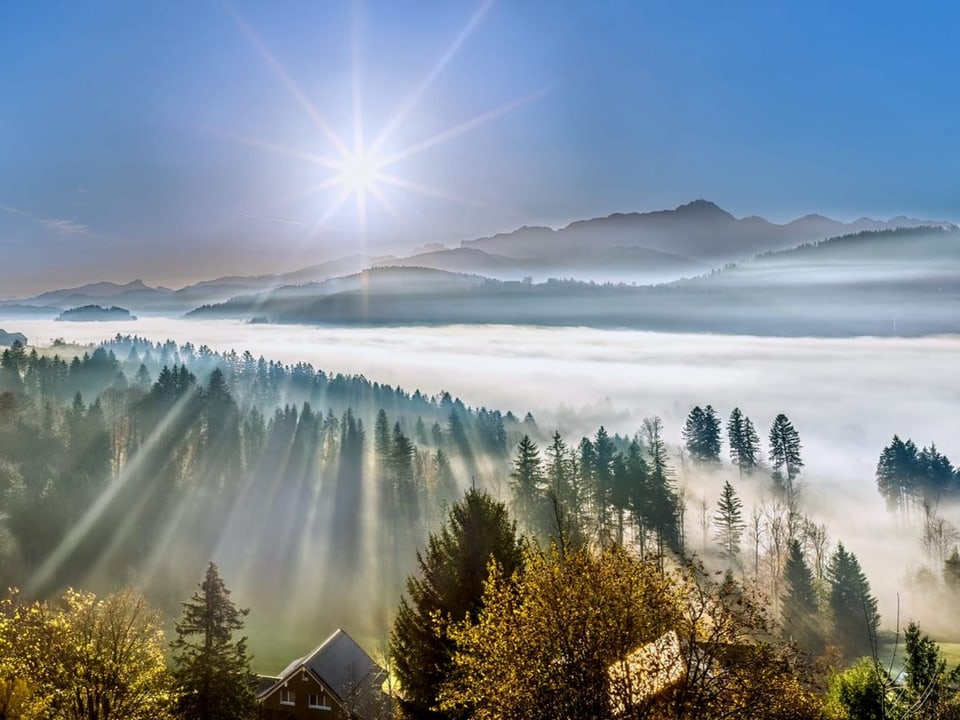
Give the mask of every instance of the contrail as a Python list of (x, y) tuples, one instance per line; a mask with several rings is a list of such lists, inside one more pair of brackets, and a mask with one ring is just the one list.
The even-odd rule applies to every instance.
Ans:
[(246, 213), (242, 213), (242, 217), (258, 220), (301, 226), (306, 226), (306, 223), (298, 221), (273, 217), (261, 216)]

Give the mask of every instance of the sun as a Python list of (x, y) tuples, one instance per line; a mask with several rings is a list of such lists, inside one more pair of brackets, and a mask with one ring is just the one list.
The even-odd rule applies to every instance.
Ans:
[(231, 5), (230, 0), (225, 0), (226, 9), (266, 63), (327, 140), (333, 153), (318, 155), (273, 142), (226, 133), (232, 139), (282, 155), (298, 158), (332, 172), (317, 183), (291, 196), (277, 199), (272, 205), (284, 204), (309, 195), (331, 191), (336, 195), (312, 225), (322, 226), (351, 199), (355, 200), (358, 226), (362, 235), (366, 233), (369, 198), (375, 199), (378, 205), (396, 220), (401, 220), (385, 191), (395, 189), (472, 206), (495, 207), (475, 198), (462, 196), (444, 187), (425, 185), (392, 172), (394, 166), (409, 158), (446, 143), (539, 98), (552, 88), (545, 88), (523, 96), (399, 149), (386, 150), (393, 135), (408, 119), (412, 112), (484, 17), (495, 0), (479, 0), (479, 5), (463, 29), (448, 46), (440, 59), (370, 142), (366, 141), (364, 132), (358, 14), (355, 10), (352, 22), (351, 60), (352, 64), (353, 148), (336, 132), (254, 30)]
[(342, 187), (354, 193), (374, 191), (379, 183), (383, 178), (380, 171), (381, 165), (374, 156), (363, 151), (358, 151), (344, 158), (335, 182)]

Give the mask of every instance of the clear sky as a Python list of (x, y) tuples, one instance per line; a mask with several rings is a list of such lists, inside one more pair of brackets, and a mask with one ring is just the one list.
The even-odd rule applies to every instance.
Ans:
[(960, 106), (956, 93), (960, 8), (951, 3), (839, 2), (650, 2), (642, 0), (414, 0), (223, 2), (216, 0), (0, 1), (0, 296), (102, 279), (176, 285), (217, 275), (285, 270), (359, 251), (382, 252), (438, 241), (450, 243), (527, 224), (558, 224), (611, 212), (660, 209), (705, 196), (739, 216), (758, 214), (780, 222), (813, 211), (843, 218), (905, 214), (952, 220), (960, 219)]

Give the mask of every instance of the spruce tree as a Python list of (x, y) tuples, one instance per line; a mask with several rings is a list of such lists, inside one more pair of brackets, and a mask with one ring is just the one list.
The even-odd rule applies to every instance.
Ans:
[(679, 525), (678, 500), (672, 479), (673, 471), (669, 464), (666, 446), (662, 436), (663, 426), (660, 417), (644, 418), (642, 425), (643, 437), (648, 456), (646, 462), (648, 471), (646, 487), (648, 498), (644, 504), (647, 514), (646, 523), (656, 534), (658, 552), (662, 558), (665, 545), (677, 551), (681, 549), (681, 537), (682, 529)]
[[(793, 483), (803, 466), (800, 452), (801, 446), (798, 433), (786, 415), (781, 413), (777, 415), (771, 427), (769, 435), (769, 457), (776, 476), (785, 480), (785, 488), (788, 495), (793, 495)], [(787, 473), (783, 479), (783, 472)]]
[(876, 476), (879, 492), (887, 502), (888, 509), (892, 512), (898, 512), (905, 515), (916, 497), (919, 483), (920, 468), (917, 447), (911, 440), (903, 441), (895, 434), (890, 444), (883, 449), (877, 465)]
[(946, 664), (941, 656), (938, 644), (927, 635), (923, 633), (916, 622), (910, 622), (904, 632), (905, 648), (905, 662), (906, 684), (912, 700), (928, 710), (919, 717), (940, 717), (933, 712), (940, 701), (946, 678)]
[(176, 625), (177, 639), (172, 643), (176, 697), (175, 706), (177, 715), (185, 720), (234, 720), (252, 718), (256, 716), (255, 677), (251, 671), (245, 636), (234, 641), (234, 634), (242, 631), (247, 610), (238, 609), (230, 599), (230, 592), (219, 575), (216, 565), (210, 562), (204, 580), (189, 601), (183, 603), (183, 613)]
[(812, 571), (805, 561), (800, 542), (796, 539), (792, 539), (789, 544), (789, 552), (784, 571), (787, 592), (782, 599), (782, 618), (784, 635), (806, 651), (816, 653), (822, 650), (822, 640), (819, 624), (819, 612)]
[(695, 406), (688, 415), (681, 433), (685, 448), (692, 460), (699, 463), (702, 459), (702, 449), (700, 443), (701, 438), (700, 434), (704, 416), (703, 410), (699, 406)]
[(513, 464), (511, 475), (515, 507), (518, 514), (527, 528), (536, 532), (540, 527), (539, 513), (543, 481), (540, 454), (537, 446), (528, 435), (524, 435), (519, 442)]
[(692, 460), (699, 464), (720, 465), (721, 433), (721, 425), (717, 412), (708, 404), (704, 410), (698, 406), (693, 409), (688, 416), (682, 432), (685, 447)]
[(391, 649), (397, 677), (405, 692), (399, 706), (403, 717), (425, 719), (455, 717), (452, 713), (437, 710), (439, 687), (452, 670), (452, 658), (457, 648), (448, 633), (449, 624), (462, 621), (468, 617), (475, 623), (482, 608), (483, 588), (493, 559), (504, 576), (509, 577), (522, 565), (522, 554), (514, 523), (510, 521), (506, 507), (483, 492), (471, 489), (451, 508), (447, 521), (438, 533), (429, 536), (425, 552), (416, 554), (420, 572), (408, 578), (406, 596), (401, 601), (391, 635)]
[(567, 446), (559, 431), (555, 431), (551, 439), (551, 444), (547, 449), (547, 465), (546, 470), (549, 490), (564, 507), (572, 504), (571, 491), (571, 481)]
[(745, 473), (749, 474), (758, 467), (760, 459), (760, 444), (758, 435), (752, 421), (737, 408), (734, 408), (728, 420), (727, 429), (731, 460), (737, 465), (741, 478)]
[(745, 525), (742, 515), (742, 504), (730, 482), (726, 480), (721, 494), (714, 519), (714, 523), (717, 528), (715, 537), (719, 542), (724, 554), (731, 565), (735, 562), (740, 552), (740, 543)]
[(375, 456), (378, 467), (384, 470), (390, 465), (391, 459), (391, 438), (389, 422), (385, 409), (379, 409), (375, 420), (374, 429), (374, 446)]
[(869, 583), (855, 555), (847, 551), (841, 542), (829, 563), (828, 574), (830, 585), (829, 603), (833, 614), (835, 635), (849, 658), (870, 654), (880, 618), (877, 609), (877, 599), (871, 595)]
[(710, 404), (704, 408), (702, 425), (700, 431), (700, 443), (704, 462), (713, 465), (719, 465), (721, 462), (720, 458), (721, 446), (722, 425), (719, 416), (716, 411)]
[(610, 512), (612, 500), (614, 480), (614, 467), (613, 463), (616, 451), (614, 444), (605, 428), (601, 426), (594, 437), (593, 446), (593, 500), (597, 515), (597, 536), (602, 545), (610, 542), (612, 534)]

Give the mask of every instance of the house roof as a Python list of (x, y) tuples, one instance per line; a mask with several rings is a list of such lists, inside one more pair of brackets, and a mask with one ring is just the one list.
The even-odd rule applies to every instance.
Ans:
[(293, 661), (281, 672), (279, 677), (271, 687), (259, 693), (260, 698), (270, 694), (277, 686), (281, 685), (302, 668), (309, 670), (333, 693), (341, 704), (356, 707), (366, 707), (377, 702), (382, 692), (381, 687), (386, 675), (384, 670), (342, 629), (337, 629), (334, 633), (307, 655)]
[(257, 681), (256, 694), (258, 697), (265, 693), (276, 685), (280, 678), (279, 677), (271, 676), (257, 675)]

